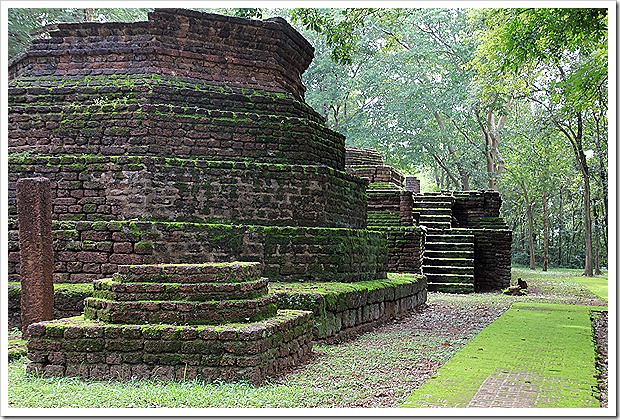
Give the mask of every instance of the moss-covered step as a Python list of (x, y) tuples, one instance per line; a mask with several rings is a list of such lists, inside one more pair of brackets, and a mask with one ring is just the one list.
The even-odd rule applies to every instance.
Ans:
[(457, 294), (474, 293), (474, 285), (469, 283), (428, 283), (428, 291), (433, 292), (453, 293)]
[(439, 266), (462, 267), (474, 267), (474, 258), (448, 258), (442, 256), (438, 258), (431, 258), (425, 257), (424, 262), (426, 266)]
[(400, 214), (397, 214), (385, 211), (375, 211), (369, 210), (367, 213), (367, 224), (370, 229), (374, 228), (391, 227), (400, 227), (401, 225)]
[(94, 281), (94, 298), (122, 301), (151, 300), (164, 301), (176, 300), (193, 301), (203, 301), (229, 299), (235, 300), (244, 299), (254, 299), (264, 295), (268, 292), (268, 278), (262, 278), (252, 281), (233, 283), (229, 282), (217, 283), (169, 283), (137, 282), (133, 283), (125, 282), (118, 282), (111, 278)]
[(456, 266), (448, 265), (448, 261), (440, 263), (442, 265), (433, 265), (425, 264), (423, 268), (425, 275), (438, 274), (448, 274), (469, 275), (474, 276), (474, 269), (473, 264), (469, 266)]
[[(273, 316), (276, 312), (275, 297), (267, 295), (268, 291), (266, 279), (260, 282), (264, 265), (254, 262), (233, 262), (225, 263), (120, 265), (113, 278), (118, 281), (106, 280), (96, 282), (94, 296), (85, 299), (84, 318), (124, 324), (137, 323), (198, 324), (221, 324), (233, 322), (256, 321)], [(205, 300), (209, 293), (218, 295)], [(115, 295), (120, 295), (121, 300), (114, 300)], [(173, 299), (161, 300), (169, 295)], [(183, 293), (178, 292), (183, 285)]]
[(185, 380), (200, 379), (209, 381), (222, 380), (228, 381), (245, 380), (259, 385), (264, 380), (308, 359), (311, 353), (313, 324), (311, 311), (279, 310), (275, 316), (258, 322), (229, 324), (214, 326), (178, 326), (162, 324), (136, 325), (114, 325), (86, 319), (80, 316), (29, 325), (28, 357), (31, 361), (27, 368), (28, 372), (38, 372), (46, 376), (76, 376), (84, 379), (101, 380), (113, 379), (120, 380), (140, 379)]
[(437, 242), (446, 243), (474, 243), (474, 235), (470, 234), (454, 233), (454, 229), (452, 229), (448, 232), (443, 232), (431, 231), (427, 233), (426, 238), (426, 243), (439, 243)]
[(382, 323), (405, 314), (412, 309), (425, 303), (427, 295), (426, 277), (422, 275), (388, 273), (388, 279), (350, 283), (319, 282), (307, 283), (270, 283), (270, 290), (278, 299), (277, 303), (279, 308), (304, 309), (314, 312), (314, 333), (315, 339), (331, 342), (369, 330)]
[(468, 249), (458, 250), (434, 250), (426, 248), (424, 255), (425, 260), (440, 260), (445, 259), (449, 260), (454, 259), (461, 259), (461, 258), (473, 260), (474, 256), (474, 251), (473, 246)]
[(153, 264), (131, 265), (119, 265), (117, 273), (113, 274), (113, 279), (119, 282), (128, 283), (140, 282), (197, 284), (202, 283), (232, 283), (254, 281), (258, 280), (262, 277), (264, 266), (258, 262), (248, 262), (237, 261), (230, 263), (223, 262), (219, 263), (183, 264)]
[(153, 324), (162, 323), (178, 325), (184, 325), (205, 324), (214, 325), (233, 322), (243, 322), (256, 321), (273, 316), (277, 312), (275, 296), (264, 296), (255, 299), (233, 300), (222, 300), (201, 302), (193, 301), (134, 301), (124, 302), (93, 298), (86, 298), (84, 309), (84, 316), (89, 319), (99, 320), (116, 324), (143, 323)]
[(473, 249), (474, 243), (446, 242), (426, 242), (425, 247), (430, 250), (437, 251), (459, 251), (464, 250)]

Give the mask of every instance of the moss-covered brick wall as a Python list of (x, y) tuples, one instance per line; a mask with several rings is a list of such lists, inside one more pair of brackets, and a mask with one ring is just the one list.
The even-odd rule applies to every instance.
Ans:
[(212, 80), (247, 87), (266, 87), (273, 91), (290, 93), (302, 99), (304, 89), (300, 77), (313, 59), (313, 47), (283, 19), (251, 20), (178, 9), (157, 9), (149, 14), (149, 21), (130, 24), (122, 23), (83, 23), (58, 25), (58, 30), (49, 32), (50, 37), (35, 40), (26, 55), (9, 67), (9, 76), (28, 75), (91, 75), (121, 73), (141, 73), (174, 74), (178, 76)]
[(409, 226), (414, 225), (416, 219), (412, 211), (414, 203), (412, 196), (412, 192), (400, 189), (371, 189), (367, 191), (368, 213), (368, 226), (381, 226), (386, 225), (381, 220), (396, 220), (398, 217), (399, 223), (396, 225)]
[(347, 166), (346, 168), (347, 172), (362, 178), (366, 179), (371, 183), (383, 183), (387, 184), (389, 188), (397, 188), (399, 189), (404, 188), (404, 184), (405, 176), (391, 166)]
[(452, 210), (452, 214), (455, 219), (459, 227), (476, 227), (477, 222), (481, 219), (496, 218), (497, 220), (500, 216), (501, 197), (498, 191), (459, 191), (453, 193), (454, 199)]
[(275, 317), (254, 323), (229, 324), (218, 326), (180, 326), (149, 324), (145, 325), (112, 325), (77, 317), (31, 324), (29, 328), (28, 357), (31, 361), (27, 368), (27, 372), (36, 372), (45, 376), (71, 376), (94, 380), (121, 380), (140, 379), (183, 380), (232, 381), (245, 380), (257, 385), (262, 383), (266, 377), (274, 376), (308, 359), (311, 353), (313, 324), (311, 312), (280, 310)]
[(501, 290), (510, 286), (511, 276), (511, 257), (512, 231), (508, 229), (482, 229), (460, 228), (456, 231), (474, 235), (474, 267), (475, 289), (478, 292), (496, 291)]
[(248, 88), (222, 87), (200, 81), (184, 81), (171, 77), (159, 78), (148, 75), (108, 76), (59, 78), (50, 76), (41, 78), (23, 77), (10, 82), (9, 95), (9, 152), (35, 151), (42, 154), (145, 155), (184, 158), (207, 158), (211, 160), (231, 160), (310, 165), (318, 164), (344, 171), (344, 137), (326, 127), (323, 119), (308, 106), (289, 95)]
[(314, 337), (319, 340), (332, 341), (370, 330), (377, 325), (405, 314), (412, 309), (426, 302), (427, 295), (426, 278), (421, 275), (403, 274), (390, 274), (388, 279), (343, 284), (339, 283), (272, 283), (269, 290), (278, 297), (278, 307), (282, 308), (312, 310), (314, 317)]
[(421, 273), (425, 246), (425, 233), (420, 227), (402, 227), (388, 227), (381, 230), (387, 234), (388, 258), (388, 272), (417, 273)]
[(393, 167), (385, 165), (382, 157), (379, 152), (373, 149), (360, 149), (346, 145), (345, 150), (345, 163), (346, 171), (362, 178), (367, 179), (370, 184), (380, 183), (385, 184), (391, 188), (401, 189), (405, 188), (405, 176)]
[[(116, 273), (119, 264), (194, 263), (234, 261), (258, 261), (264, 264), (264, 276), (274, 281), (324, 281), (353, 282), (385, 278), (387, 262), (385, 233), (354, 229), (335, 228), (283, 227), (140, 221), (57, 221), (53, 223), (54, 271), (54, 283), (88, 283)], [(19, 281), (19, 245), (15, 221), (10, 219), (9, 228), (8, 261), (10, 281)]]
[(15, 184), (21, 177), (44, 176), (52, 181), (53, 218), (57, 220), (119, 220), (128, 219), (259, 224), (264, 225), (366, 228), (366, 207), (365, 182), (345, 173), (323, 166), (288, 165), (157, 157), (80, 155), (46, 156), (25, 156), (12, 154), (9, 158), (9, 179), (8, 202), (10, 218), (16, 216)]

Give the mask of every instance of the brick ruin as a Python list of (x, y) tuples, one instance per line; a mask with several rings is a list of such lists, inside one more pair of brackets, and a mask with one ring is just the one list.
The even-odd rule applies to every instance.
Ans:
[[(368, 228), (387, 232), (389, 240), (389, 271), (418, 272), (422, 271), (427, 278), (429, 291), (465, 292), (501, 290), (509, 286), (511, 277), (511, 253), (512, 233), (500, 216), (501, 199), (497, 191), (462, 191), (420, 194), (420, 183), (415, 177), (403, 175), (392, 167), (385, 165), (380, 154), (372, 149), (362, 149), (346, 147), (346, 171), (368, 180)], [(413, 237), (411, 232), (424, 232)]]
[[(60, 24), (46, 39), (37, 39), (25, 54), (9, 66), (9, 281), (20, 282), (15, 185), (20, 178), (45, 177), (51, 181), (55, 284), (96, 284), (86, 300), (83, 316), (30, 325), (29, 367), (53, 375), (124, 379), (134, 377), (247, 379), (254, 382), (308, 358), (311, 338), (329, 339), (370, 328), (426, 302), (426, 283), (423, 275), (386, 278), (394, 266), (412, 267), (419, 274), (421, 231), (407, 213), (397, 236), (367, 229), (366, 181), (345, 171), (344, 137), (326, 128), (323, 118), (304, 103), (301, 76), (313, 58), (313, 47), (282, 19), (250, 20), (175, 9), (156, 9), (145, 22)], [(418, 243), (418, 255), (403, 261), (388, 261), (388, 248), (397, 237), (404, 237), (412, 251)], [(250, 262), (261, 272), (222, 279), (204, 271), (238, 270)]]

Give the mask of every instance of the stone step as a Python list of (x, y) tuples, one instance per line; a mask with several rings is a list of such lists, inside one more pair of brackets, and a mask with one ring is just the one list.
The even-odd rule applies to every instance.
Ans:
[(444, 266), (446, 265), (439, 266), (435, 266), (424, 263), (422, 267), (424, 274), (443, 274), (466, 275), (474, 276), (474, 266)]
[(444, 201), (446, 202), (438, 201), (432, 201), (428, 202), (424, 201), (414, 201), (414, 202), (413, 206), (418, 209), (439, 208), (451, 209), (452, 207), (452, 202), (450, 201)]
[(423, 194), (414, 196), (414, 200), (417, 201), (428, 201), (426, 202), (435, 201), (448, 201), (453, 202), (454, 200), (453, 196), (449, 195), (434, 193), (425, 193)]
[(449, 274), (429, 273), (425, 273), (428, 283), (455, 283), (474, 284), (474, 278), (473, 274), (469, 275), (465, 274)]
[(442, 208), (430, 207), (425, 208), (419, 207), (414, 207), (416, 208), (412, 208), (412, 212), (417, 212), (421, 214), (422, 215), (441, 215), (450, 216), (451, 218), (452, 212), (451, 208), (446, 207), (446, 208), (440, 207)]
[(455, 293), (474, 293), (474, 288), (473, 284), (465, 283), (429, 283), (427, 287), (428, 287), (428, 291), (432, 292)]
[(269, 280), (265, 278), (246, 282), (225, 283), (221, 282), (211, 283), (155, 283), (151, 282), (143, 283), (116, 282), (113, 278), (96, 280), (93, 285), (93, 297), (103, 299), (118, 301), (201, 301), (253, 299), (267, 295)]
[(181, 284), (198, 283), (215, 283), (219, 282), (230, 283), (253, 281), (262, 278), (263, 266), (260, 262), (231, 262), (226, 263), (180, 264), (156, 264), (134, 265), (118, 265), (118, 272), (113, 275), (113, 280), (122, 283), (177, 283)]
[(429, 258), (425, 256), (423, 262), (423, 266), (439, 266), (462, 267), (474, 267), (474, 258)]
[(473, 251), (474, 247), (473, 243), (449, 242), (426, 242), (425, 247), (425, 251), (469, 251), (469, 250)]
[(444, 234), (434, 232), (426, 235), (426, 242), (429, 243), (473, 243), (474, 239), (474, 235), (454, 234), (451, 231)]
[(424, 254), (425, 258), (434, 259), (446, 259), (450, 260), (455, 259), (474, 259), (474, 252), (473, 248), (470, 250), (429, 250), (427, 247)]
[(422, 221), (429, 222), (445, 222), (451, 224), (452, 219), (450, 215), (441, 215), (420, 213), (420, 223), (424, 222)]
[(272, 317), (277, 313), (276, 301), (278, 296), (272, 295), (268, 295), (255, 299), (212, 301), (140, 301), (125, 302), (89, 297), (84, 300), (84, 318), (117, 324), (158, 324), (191, 325), (199, 324), (210, 325), (257, 321)]
[(441, 222), (427, 221), (425, 222), (420, 222), (419, 224), (420, 226), (424, 226), (428, 229), (441, 230), (447, 230), (451, 229), (451, 223)]

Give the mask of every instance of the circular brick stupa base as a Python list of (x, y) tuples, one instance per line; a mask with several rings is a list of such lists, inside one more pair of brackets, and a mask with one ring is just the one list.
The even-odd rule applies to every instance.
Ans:
[(123, 380), (149, 378), (168, 380), (198, 379), (211, 380), (221, 379), (226, 381), (245, 380), (259, 384), (267, 377), (307, 360), (312, 351), (313, 312), (293, 310), (276, 310), (276, 296), (267, 295), (266, 279), (262, 278), (262, 265), (258, 263), (238, 263), (181, 264), (119, 266), (119, 271), (111, 280), (95, 282), (95, 297), (86, 299), (84, 316), (37, 323), (29, 326), (28, 357), (31, 361), (27, 370), (54, 376), (78, 376), (82, 378)]

